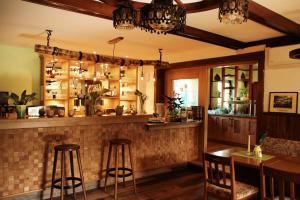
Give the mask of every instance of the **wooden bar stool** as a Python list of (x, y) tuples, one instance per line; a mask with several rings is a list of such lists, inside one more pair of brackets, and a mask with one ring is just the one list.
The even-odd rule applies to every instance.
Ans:
[[(83, 173), (80, 155), (80, 147), (79, 145), (71, 144), (65, 144), (61, 145), (58, 145), (54, 147), (55, 151), (53, 167), (52, 180), (50, 199), (52, 200), (53, 198), (53, 192), (54, 188), (62, 190), (61, 191), (61, 200), (65, 199), (64, 198), (64, 190), (72, 188), (73, 190), (73, 195), (74, 199), (76, 199), (76, 195), (75, 188), (81, 186), (83, 191), (84, 196), (84, 200), (86, 200), (86, 193), (85, 189)], [(69, 152), (70, 160), (71, 177), (66, 177), (65, 172), (65, 154), (67, 150)], [(80, 176), (80, 178), (76, 177), (74, 177), (74, 172), (73, 155), (73, 151), (76, 151), (77, 158)], [(61, 178), (55, 179), (56, 170), (57, 162), (58, 152), (61, 152)], [(64, 184), (68, 181), (72, 181), (72, 185), (66, 185)]]
[[(109, 141), (109, 150), (107, 163), (105, 181), (105, 190), (106, 192), (106, 188), (108, 176), (115, 177), (115, 184), (114, 199), (117, 199), (118, 179), (119, 178), (123, 178), (123, 183), (125, 186), (125, 177), (131, 176), (132, 174), (134, 190), (135, 194), (136, 192), (136, 185), (132, 161), (132, 157), (131, 140), (125, 139), (114, 139)], [(127, 144), (129, 151), (129, 155), (131, 168), (129, 168), (125, 167), (125, 147)], [(110, 163), (112, 151), (112, 148), (116, 149), (115, 150), (115, 168), (110, 168)], [(122, 167), (118, 167), (118, 155), (119, 147), (122, 147)], [(119, 171), (122, 171), (122, 174), (119, 173)]]

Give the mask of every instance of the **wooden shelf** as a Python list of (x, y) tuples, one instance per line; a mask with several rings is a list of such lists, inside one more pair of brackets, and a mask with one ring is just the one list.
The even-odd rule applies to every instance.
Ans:
[[(83, 94), (87, 94), (87, 90), (91, 89), (96, 90), (101, 90), (100, 86), (98, 85), (100, 81), (103, 83), (102, 88), (108, 88), (115, 91), (114, 95), (115, 94), (121, 94), (122, 90), (120, 80), (120, 66), (116, 64), (114, 65), (108, 65), (108, 72), (110, 72), (110, 76), (99, 76), (100, 69), (101, 65), (90, 62), (83, 60), (82, 68), (87, 69), (82, 75), (84, 75), (81, 77), (71, 69), (78, 66), (79, 60), (65, 59), (60, 65), (59, 75), (55, 76), (55, 78), (50, 78), (50, 74), (46, 72), (50, 70), (47, 67), (52, 59), (52, 56), (45, 55), (41, 55), (42, 70), (41, 75), (43, 81), (41, 84), (43, 88), (43, 98), (44, 96), (43, 104), (46, 106), (58, 104), (65, 107), (65, 112), (67, 117), (69, 109), (74, 109), (74, 100), (78, 98), (75, 94), (78, 94), (82, 91)], [(137, 76), (138, 66), (122, 69), (127, 76), (124, 78), (123, 83), (131, 90), (135, 91), (137, 88)], [(105, 100), (105, 104), (106, 108), (114, 108), (122, 101), (127, 101), (134, 105), (135, 109), (137, 106), (137, 98), (133, 99), (134, 98), (127, 99), (125, 98), (121, 100), (120, 95), (116, 96), (105, 96), (101, 98)], [(57, 93), (66, 98), (57, 98), (53, 99), (47, 91), (58, 91)], [(56, 84), (60, 84), (65, 89), (61, 90)], [(93, 82), (95, 74), (98, 74), (97, 80)], [(54, 87), (58, 89), (50, 89), (46, 87)], [(89, 87), (93, 84), (94, 88)], [(88, 84), (88, 87), (85, 85)]]

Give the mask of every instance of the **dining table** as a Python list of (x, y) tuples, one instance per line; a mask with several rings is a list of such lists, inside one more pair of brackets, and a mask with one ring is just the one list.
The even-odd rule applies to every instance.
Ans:
[(298, 157), (286, 156), (273, 154), (269, 152), (263, 152), (262, 157), (257, 157), (252, 154), (254, 153), (248, 154), (246, 148), (238, 147), (230, 147), (232, 148), (227, 148), (222, 150), (207, 152), (213, 155), (224, 157), (228, 157), (232, 156), (236, 164), (242, 166), (248, 167), (256, 169), (259, 169), (261, 163), (263, 162), (264, 164), (265, 165), (273, 167), (277, 169), (278, 169), (296, 174), (300, 174), (300, 158)]
[[(280, 155), (269, 152), (263, 152), (262, 157), (260, 158), (253, 155), (253, 153), (249, 154), (246, 148), (238, 147), (232, 147), (224, 149), (215, 151), (208, 151), (208, 153), (214, 155), (222, 157), (228, 157), (232, 156), (234, 160), (235, 170), (237, 180), (256, 186), (260, 189), (260, 165), (263, 161), (264, 166), (269, 166), (279, 170), (297, 175), (300, 175), (300, 158), (298, 157)], [(300, 189), (297, 193), (297, 200), (300, 194)], [(299, 189), (299, 185), (295, 187)]]

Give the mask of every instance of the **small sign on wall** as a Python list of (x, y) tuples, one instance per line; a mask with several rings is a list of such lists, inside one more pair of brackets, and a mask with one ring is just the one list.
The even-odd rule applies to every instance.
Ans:
[(298, 92), (270, 92), (269, 99), (269, 112), (286, 113), (297, 113), (298, 96)]

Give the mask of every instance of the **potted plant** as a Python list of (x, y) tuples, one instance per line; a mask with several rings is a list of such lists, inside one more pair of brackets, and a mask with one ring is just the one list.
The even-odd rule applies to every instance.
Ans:
[(183, 104), (183, 101), (180, 96), (176, 97), (163, 96), (167, 99), (168, 109), (168, 121), (173, 122), (180, 121), (180, 118), (178, 118), (178, 114), (181, 107), (181, 104)]
[(144, 105), (147, 98), (147, 96), (137, 89), (136, 88), (135, 95), (137, 95), (139, 97), (140, 105), (140, 110), (141, 114), (145, 114), (146, 113), (144, 109)]
[(26, 90), (24, 90), (21, 94), (21, 96), (16, 95), (18, 94), (12, 93), (7, 97), (12, 100), (14, 105), (16, 106), (17, 118), (20, 119), (25, 118), (26, 108), (26, 104), (31, 101), (35, 99), (36, 99), (36, 94), (35, 92), (31, 94), (26, 94)]

